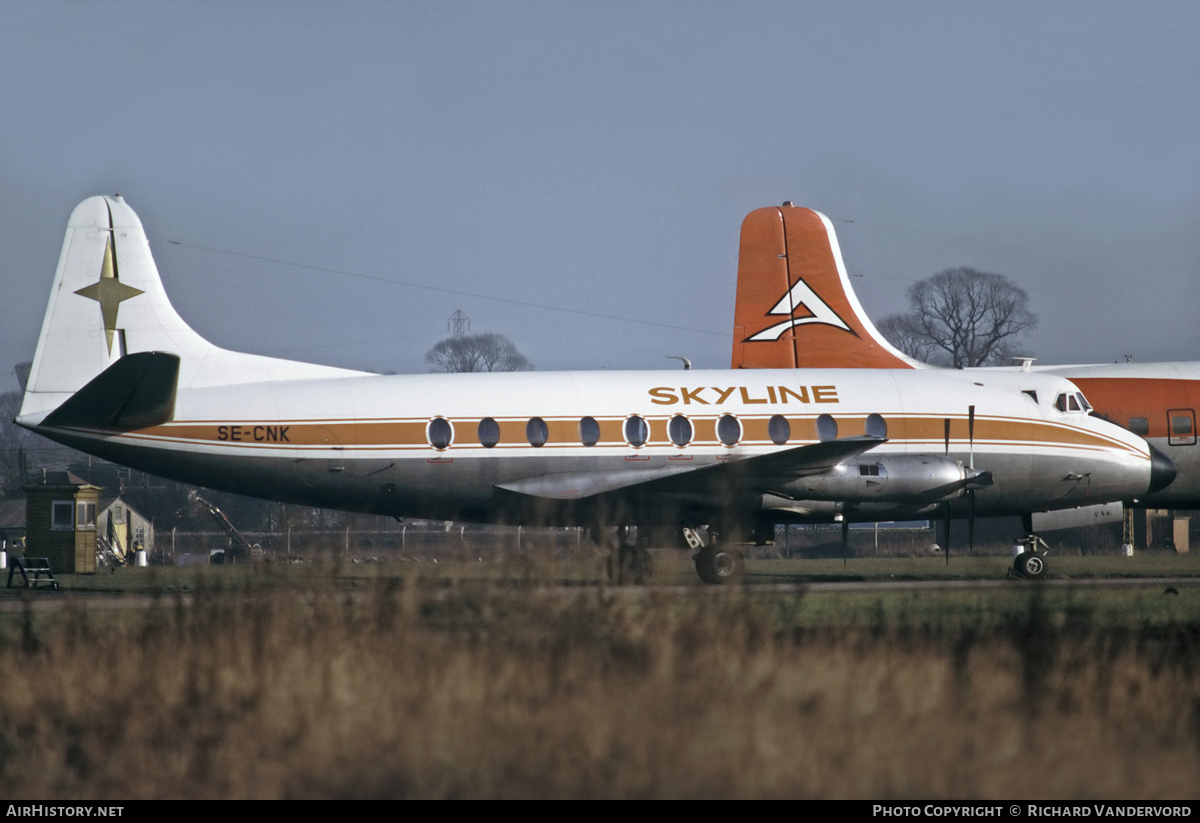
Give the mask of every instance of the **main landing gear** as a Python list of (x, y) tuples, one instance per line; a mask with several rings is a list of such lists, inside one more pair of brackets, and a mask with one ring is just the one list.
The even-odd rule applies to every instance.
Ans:
[(1015, 576), (1032, 580), (1039, 580), (1045, 578), (1047, 569), (1046, 557), (1048, 553), (1048, 546), (1040, 537), (1031, 533), (1017, 540), (1016, 545), (1022, 549), (1014, 558), (1012, 571)]
[[(605, 565), (608, 580), (615, 585), (642, 585), (649, 581), (653, 571), (652, 556), (642, 544), (651, 537), (643, 532), (640, 540), (637, 526), (623, 526), (616, 529), (615, 537), (608, 530), (598, 529), (592, 533), (601, 546), (608, 549)], [(744, 557), (739, 549), (718, 544), (714, 533), (705, 529), (683, 528), (683, 535), (688, 545), (696, 553), (692, 556), (698, 576), (704, 583), (717, 585), (741, 582), (744, 572)]]
[(718, 585), (741, 582), (744, 571), (744, 559), (742, 553), (736, 549), (725, 547), (714, 543), (706, 546), (698, 530), (686, 527), (683, 532), (689, 547), (698, 550), (693, 559), (698, 576), (706, 584)]
[(622, 526), (617, 529), (616, 543), (609, 541), (609, 553), (606, 559), (606, 571), (609, 581), (616, 585), (634, 584), (639, 585), (646, 583), (652, 574), (652, 559), (650, 553), (643, 547), (637, 546), (637, 526)]

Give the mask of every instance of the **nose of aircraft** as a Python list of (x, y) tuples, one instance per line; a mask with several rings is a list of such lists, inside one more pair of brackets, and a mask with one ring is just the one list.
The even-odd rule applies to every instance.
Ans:
[(1172, 460), (1152, 445), (1150, 447), (1151, 461), (1151, 476), (1150, 483), (1147, 493), (1152, 494), (1168, 486), (1175, 478), (1178, 472)]

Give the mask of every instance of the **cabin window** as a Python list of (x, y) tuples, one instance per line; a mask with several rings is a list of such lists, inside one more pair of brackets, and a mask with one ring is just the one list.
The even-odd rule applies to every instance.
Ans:
[(1141, 436), (1145, 436), (1149, 434), (1149, 429), (1148, 418), (1144, 417), (1130, 417), (1128, 427), (1130, 431)]
[(768, 422), (768, 435), (772, 442), (777, 445), (783, 445), (787, 443), (790, 437), (790, 425), (787, 419), (781, 415), (773, 415)]
[(688, 418), (682, 415), (675, 415), (670, 420), (668, 424), (668, 435), (673, 444), (679, 447), (685, 447), (690, 443), (694, 435), (694, 429), (692, 424)]
[(51, 528), (54, 530), (70, 530), (74, 528), (74, 503), (71, 501), (53, 501), (52, 508)]
[(626, 420), (624, 428), (625, 439), (632, 447), (639, 448), (646, 444), (649, 438), (649, 428), (645, 419), (637, 415), (633, 415)]
[(822, 414), (817, 418), (816, 427), (819, 440), (823, 442), (834, 440), (838, 437), (838, 425), (835, 419), (831, 416), (827, 414)]
[(529, 445), (540, 448), (548, 442), (548, 429), (547, 425), (543, 419), (539, 417), (532, 417), (528, 422), (526, 428), (526, 434)]
[(879, 414), (872, 413), (866, 418), (865, 425), (865, 433), (869, 436), (886, 439), (888, 430), (886, 420)]
[(727, 414), (719, 418), (717, 425), (717, 435), (722, 444), (728, 447), (736, 446), (742, 437), (742, 428), (740, 422), (732, 415)]
[(489, 417), (481, 420), (478, 425), (478, 437), (480, 444), (486, 448), (492, 448), (498, 444), (500, 439), (500, 429), (498, 423), (493, 419)]
[(1171, 432), (1173, 436), (1189, 436), (1192, 432), (1192, 420), (1190, 416), (1184, 415), (1173, 415), (1171, 418)]
[(591, 447), (597, 444), (600, 438), (600, 428), (598, 423), (593, 417), (585, 416), (579, 422), (579, 437), (582, 444), (587, 447)]
[(449, 421), (444, 418), (438, 417), (430, 421), (427, 427), (427, 437), (429, 444), (439, 451), (447, 449), (451, 445), (453, 438), (453, 429)]
[(865, 477), (877, 477), (881, 476), (881, 468), (879, 464), (871, 464), (867, 465), (859, 465), (859, 475)]

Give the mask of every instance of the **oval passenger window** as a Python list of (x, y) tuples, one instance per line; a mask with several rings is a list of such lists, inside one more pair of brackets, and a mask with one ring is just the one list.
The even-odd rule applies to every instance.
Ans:
[(639, 448), (645, 445), (648, 440), (649, 433), (648, 426), (644, 418), (634, 415), (626, 420), (624, 428), (625, 438), (630, 445)]
[(693, 425), (689, 419), (682, 415), (676, 415), (669, 420), (668, 427), (668, 434), (673, 444), (680, 447), (687, 446), (692, 440), (694, 433)]
[(497, 422), (491, 418), (485, 418), (478, 424), (478, 437), (480, 444), (487, 448), (492, 448), (498, 444), (500, 437), (500, 429)]
[(600, 438), (600, 428), (598, 423), (593, 417), (587, 416), (582, 418), (579, 423), (579, 432), (580, 442), (585, 446), (590, 447), (596, 445)]
[(884, 418), (878, 414), (872, 413), (866, 418), (865, 427), (865, 433), (870, 436), (887, 439), (887, 424)]
[(838, 437), (838, 425), (835, 419), (831, 416), (827, 414), (823, 414), (817, 417), (816, 427), (819, 440), (823, 442), (834, 440)]
[(737, 445), (741, 438), (742, 434), (742, 429), (739, 421), (732, 415), (727, 414), (719, 418), (717, 425), (717, 432), (718, 438), (725, 446), (730, 447)]
[(768, 425), (768, 434), (773, 443), (777, 445), (783, 445), (787, 443), (790, 438), (790, 425), (787, 419), (781, 415), (775, 415), (770, 418)]
[(529, 444), (535, 447), (543, 447), (548, 441), (548, 429), (547, 425), (543, 419), (539, 417), (534, 417), (529, 420), (526, 427), (526, 433)]
[(444, 418), (438, 417), (430, 421), (427, 428), (427, 437), (429, 444), (438, 450), (445, 450), (451, 445), (453, 437), (453, 429), (449, 421)]

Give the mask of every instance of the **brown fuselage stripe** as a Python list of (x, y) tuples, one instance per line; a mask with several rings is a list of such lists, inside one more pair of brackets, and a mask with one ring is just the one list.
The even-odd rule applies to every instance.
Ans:
[[(166, 424), (129, 433), (133, 437), (195, 444), (261, 447), (271, 449), (344, 448), (359, 450), (430, 448), (426, 435), (428, 419), (395, 420), (273, 422), (269, 424), (239, 424), (219, 422), (185, 422)], [(1133, 454), (1141, 454), (1129, 444), (1065, 424), (1016, 418), (978, 418), (975, 423), (974, 440), (977, 445), (1054, 445), (1071, 448), (1110, 449), (1115, 447)], [(933, 450), (944, 443), (945, 417), (897, 416), (888, 419), (890, 442), (918, 443)], [(579, 448), (579, 418), (544, 418), (550, 435), (545, 448)], [(529, 447), (526, 437), (527, 418), (499, 418), (500, 448)], [(739, 417), (743, 430), (742, 445), (770, 445), (768, 416)], [(454, 443), (450, 448), (480, 448), (477, 431), (480, 418), (453, 419)], [(689, 417), (695, 429), (691, 447), (720, 447), (716, 434), (717, 417)], [(789, 444), (797, 445), (817, 441), (816, 417), (785, 416), (791, 428)], [(600, 418), (600, 446), (628, 447), (623, 436), (625, 418)], [(650, 446), (671, 446), (666, 429), (671, 416), (645, 416), (650, 427)], [(967, 418), (950, 418), (950, 443), (959, 450), (970, 440)], [(865, 415), (838, 417), (839, 437), (865, 434)]]

